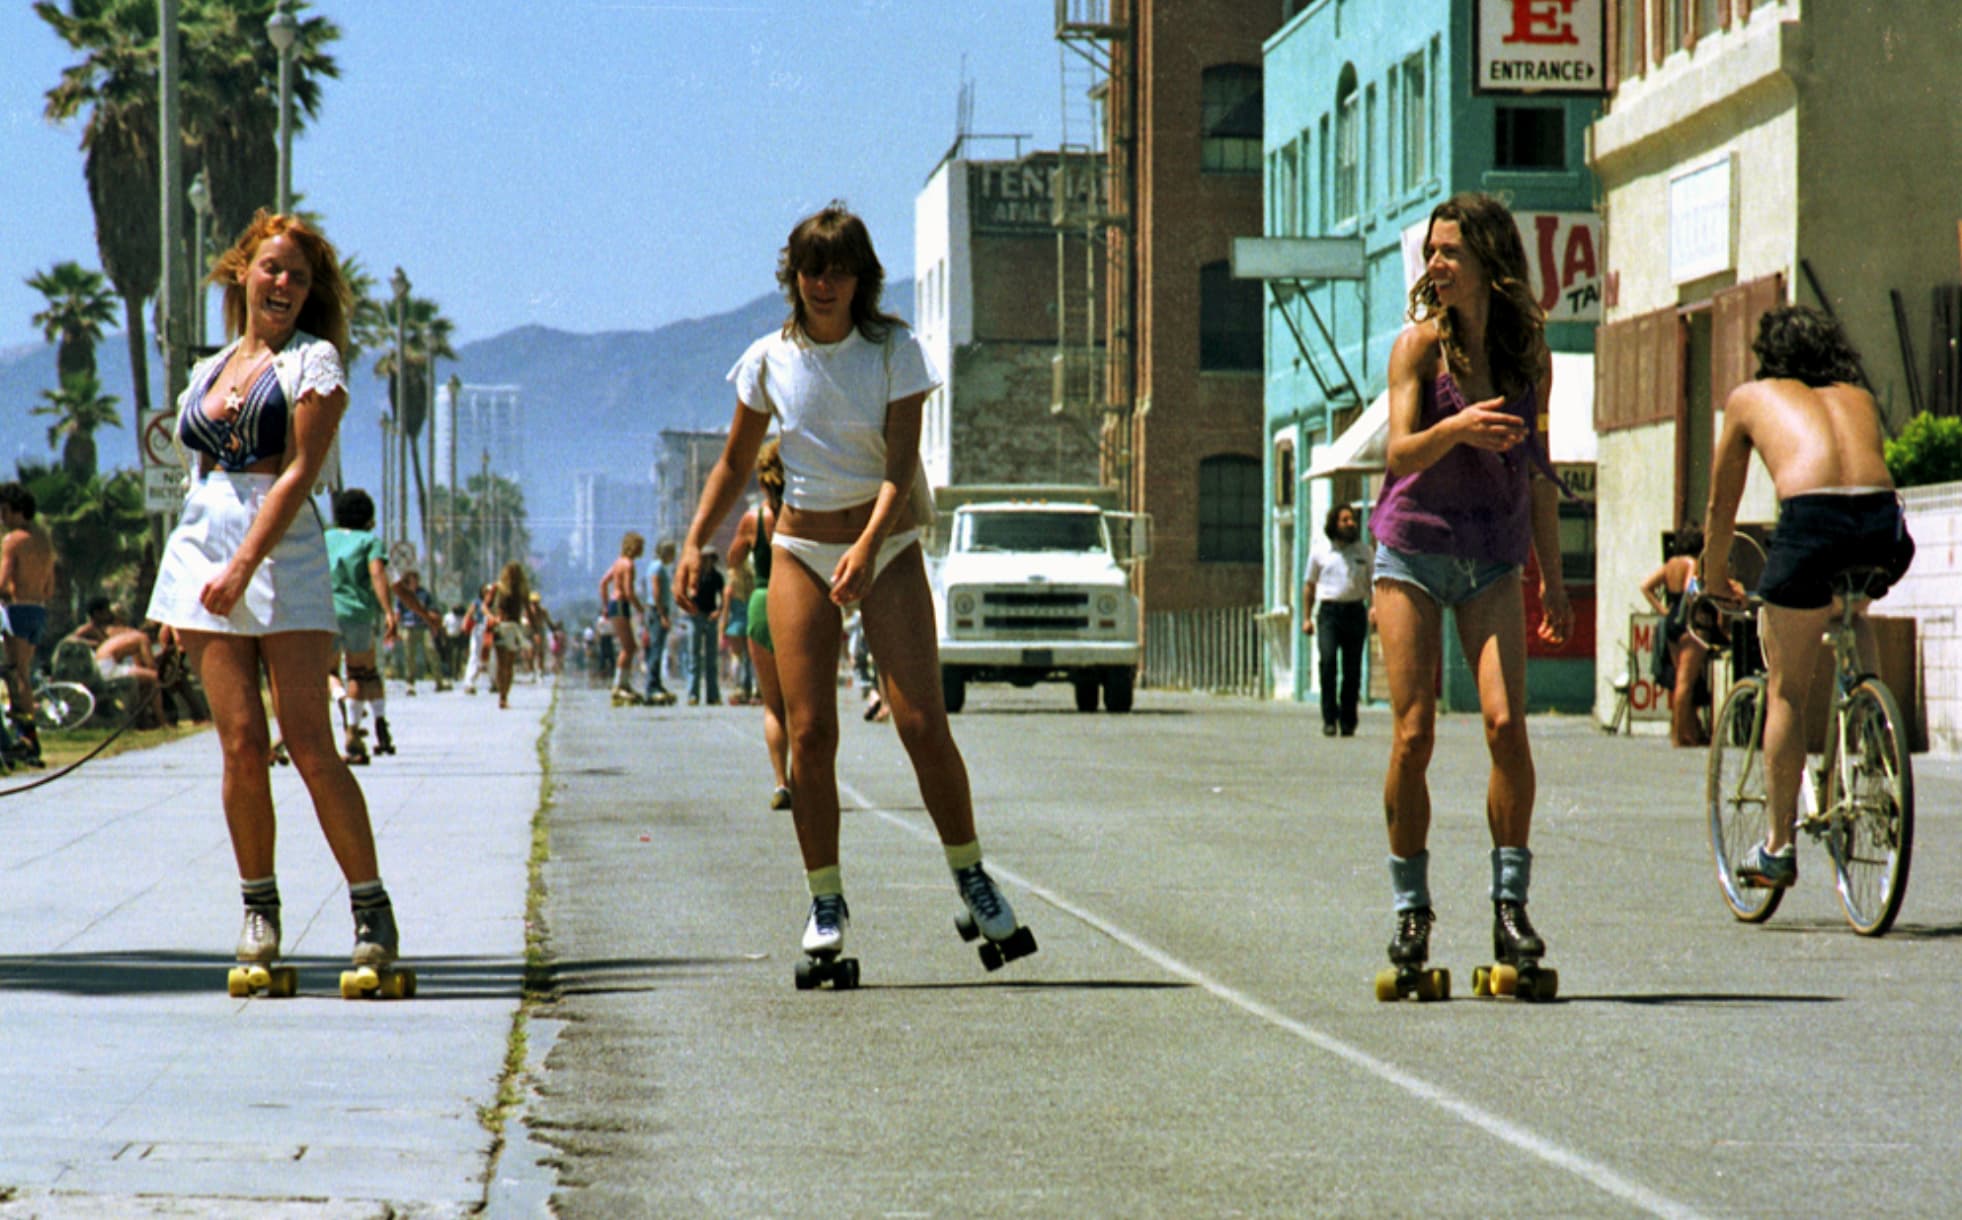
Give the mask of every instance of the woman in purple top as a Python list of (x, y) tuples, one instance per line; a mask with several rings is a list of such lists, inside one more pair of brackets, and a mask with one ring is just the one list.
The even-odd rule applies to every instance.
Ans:
[(1394, 717), (1393, 746), (1384, 790), (1397, 927), (1388, 955), (1399, 972), (1413, 972), (1425, 961), (1433, 916), (1426, 875), (1431, 803), (1425, 775), (1433, 747), (1444, 610), (1449, 608), (1477, 682), (1492, 765), (1485, 802), (1491, 834), (1496, 957), (1517, 967), (1522, 990), (1530, 993), (1544, 947), (1524, 915), (1531, 862), (1527, 844), (1536, 784), (1525, 720), (1525, 622), (1521, 576), (1530, 549), (1538, 554), (1543, 612), (1538, 635), (1557, 644), (1571, 629), (1572, 612), (1562, 579), (1557, 522), (1558, 487), (1535, 426), (1549, 404), (1551, 361), (1515, 221), (1504, 205), (1487, 196), (1460, 193), (1433, 209), (1426, 238), (1424, 271), (1410, 292), (1409, 325), (1395, 343), (1390, 361), (1388, 472), (1370, 523), (1378, 542), (1374, 606), (1388, 672)]

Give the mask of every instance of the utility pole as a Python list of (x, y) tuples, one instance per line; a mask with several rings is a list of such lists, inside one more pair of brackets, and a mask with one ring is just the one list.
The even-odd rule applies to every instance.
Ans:
[[(162, 243), (159, 284), (160, 353), (164, 368), (165, 405), (174, 404), (188, 381), (183, 320), (183, 211), (185, 204), (179, 87), (181, 68), (178, 0), (158, 0), (159, 46), (159, 97), (158, 126), (161, 232)], [(142, 449), (141, 424), (138, 420), (139, 463)]]

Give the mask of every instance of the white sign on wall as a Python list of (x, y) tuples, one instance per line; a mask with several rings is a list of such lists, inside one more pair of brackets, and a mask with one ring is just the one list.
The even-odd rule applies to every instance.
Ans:
[(1671, 176), (1669, 183), (1669, 259), (1672, 282), (1679, 284), (1733, 269), (1735, 265), (1734, 157), (1728, 152), (1717, 159)]
[(1478, 0), (1475, 24), (1475, 89), (1481, 92), (1579, 94), (1605, 94), (1606, 39), (1605, 0)]
[[(1594, 322), (1600, 319), (1603, 269), (1601, 255), (1601, 222), (1598, 214), (1587, 212), (1522, 212), (1514, 214), (1528, 263), (1528, 280), (1548, 322)], [(1402, 231), (1402, 243), (1406, 293), (1423, 271), (1423, 245), (1429, 226), (1428, 218)]]

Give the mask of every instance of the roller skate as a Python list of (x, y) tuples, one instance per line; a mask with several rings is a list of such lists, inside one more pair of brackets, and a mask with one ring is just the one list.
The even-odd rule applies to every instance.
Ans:
[(276, 965), (280, 946), (280, 907), (276, 905), (246, 905), (243, 924), (235, 956), (241, 964), (228, 971), (227, 991), (230, 996), (241, 999), (261, 992), (270, 997), (292, 997), (297, 991), (297, 968), (289, 966)]
[(272, 742), (271, 751), (271, 760), (275, 765), (284, 766), (291, 765), (291, 756), (283, 740)]
[(374, 750), (375, 755), (395, 755), (397, 751), (393, 741), (387, 720), (377, 715), (375, 722), (375, 730), (376, 742)]
[(842, 895), (828, 894), (814, 897), (801, 944), (806, 957), (795, 967), (794, 982), (798, 991), (814, 989), (829, 980), (834, 990), (855, 989), (859, 984), (859, 964), (856, 958), (841, 957), (845, 933), (849, 926), (849, 910)]
[(786, 786), (778, 786), (772, 792), (769, 803), (770, 810), (790, 810), (793, 806), (793, 798), (790, 789)]
[(611, 694), (612, 707), (631, 707), (646, 706), (647, 700), (627, 687), (615, 687)]
[(1403, 998), (1414, 998), (1421, 1002), (1448, 1000), (1451, 978), (1447, 969), (1423, 969), (1428, 957), (1428, 944), (1435, 917), (1431, 907), (1418, 907), (1397, 911), (1396, 930), (1387, 952), (1392, 965), (1375, 975), (1374, 987), (1377, 1000), (1390, 1003)]
[(347, 735), (344, 752), (345, 761), (350, 765), (366, 765), (370, 763), (371, 757), (365, 742), (365, 731), (359, 728), (353, 728)]
[(1521, 1000), (1540, 1001), (1556, 998), (1558, 982), (1557, 971), (1539, 965), (1546, 951), (1545, 942), (1534, 930), (1527, 917), (1524, 902), (1495, 900), (1494, 943), (1495, 965), (1477, 967), (1473, 975), (1474, 996), (1515, 996)]
[(413, 997), (416, 991), (416, 977), (413, 970), (395, 968), (399, 937), (391, 905), (385, 901), (379, 905), (355, 910), (355, 943), (352, 956), (354, 969), (341, 973), (340, 992), (344, 999), (378, 998), (401, 999)]
[(8, 747), (8, 761), (14, 764), (31, 768), (45, 767), (38, 735), (38, 726), (30, 719), (13, 718), (10, 714), (11, 725), (15, 739)]
[(1017, 924), (1011, 906), (981, 865), (977, 863), (954, 871), (955, 882), (968, 909), (955, 917), (956, 930), (965, 942), (985, 938), (978, 950), (984, 968), (991, 973), (1006, 963), (1034, 953), (1039, 949), (1031, 931)]
[(674, 705), (677, 701), (676, 697), (673, 693), (664, 689), (652, 692), (644, 698), (644, 702), (653, 706), (665, 707)]

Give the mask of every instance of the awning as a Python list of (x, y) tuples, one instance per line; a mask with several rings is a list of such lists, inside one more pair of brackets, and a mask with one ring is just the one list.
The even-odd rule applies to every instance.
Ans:
[[(1596, 460), (1596, 436), (1593, 423), (1594, 358), (1591, 353), (1557, 353), (1553, 353), (1553, 389), (1550, 404), (1551, 460), (1556, 464), (1591, 463)], [(1388, 424), (1388, 392), (1378, 395), (1360, 417), (1330, 443), (1314, 446), (1312, 462), (1301, 476), (1303, 480), (1329, 477), (1342, 473), (1382, 473), (1386, 464)]]

